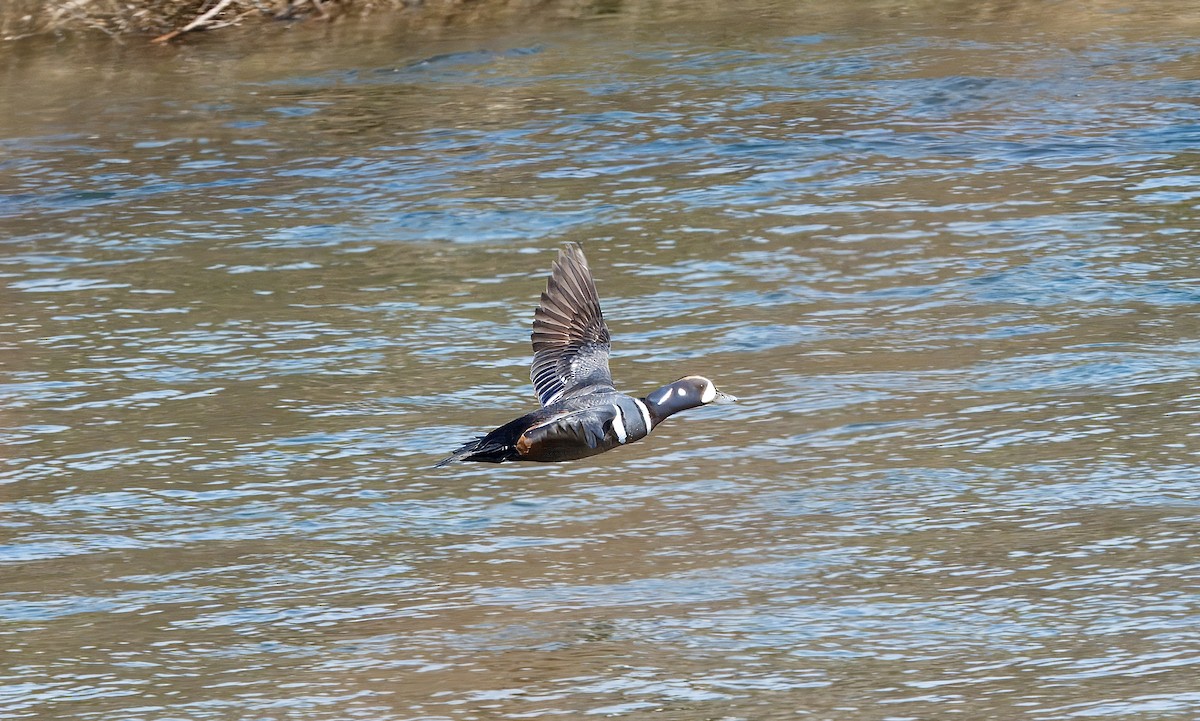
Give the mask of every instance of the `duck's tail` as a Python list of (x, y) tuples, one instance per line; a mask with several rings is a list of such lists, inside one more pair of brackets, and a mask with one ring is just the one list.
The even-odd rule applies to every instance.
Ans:
[(496, 441), (486, 436), (482, 436), (465, 444), (456, 450), (449, 456), (436, 463), (434, 467), (442, 467), (454, 462), (465, 461), (474, 461), (498, 463), (515, 459), (519, 456), (514, 446)]

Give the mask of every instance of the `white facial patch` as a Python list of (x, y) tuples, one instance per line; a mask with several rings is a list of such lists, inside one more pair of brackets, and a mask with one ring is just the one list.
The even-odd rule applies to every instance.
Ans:
[(711, 403), (715, 400), (717, 391), (714, 384), (710, 382), (707, 382), (702, 392), (701, 401), (705, 404)]
[(683, 397), (687, 395), (687, 391), (684, 387), (680, 387), (676, 389), (676, 394), (681, 397)]

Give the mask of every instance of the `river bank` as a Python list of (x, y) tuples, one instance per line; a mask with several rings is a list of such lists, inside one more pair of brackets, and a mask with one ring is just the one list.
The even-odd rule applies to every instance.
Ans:
[(309, 21), (325, 22), (375, 13), (404, 13), (417, 23), (439, 25), (491, 20), (535, 12), (542, 13), (603, 14), (609, 6), (619, 7), (622, 3), (602, 0), (10, 0), (0, 4), (0, 41), (43, 35), (105, 34), (117, 38), (145, 38), (166, 41), (187, 33), (258, 23)]
[[(42, 36), (107, 35), (122, 41), (144, 39), (166, 42), (191, 33), (232, 27), (277, 26), (298, 22), (332, 22), (371, 15), (400, 16), (404, 25), (425, 29), (551, 18), (576, 19), (612, 16), (637, 19), (669, 16), (683, 20), (702, 12), (758, 12), (762, 4), (708, 0), (698, 3), (685, 0), (6, 0), (0, 3), (0, 41)], [(1090, 0), (1050, 5), (1033, 0), (880, 0), (868, 3), (835, 4), (803, 1), (792, 8), (791, 14), (869, 18), (883, 15), (894, 19), (919, 16), (954, 27), (1000, 19), (1029, 23), (1031, 27), (1072, 29), (1083, 18), (1112, 17), (1119, 25), (1126, 18), (1121, 3), (1114, 0)], [(1180, 16), (1176, 7), (1173, 23), (1189, 25), (1200, 24), (1200, 11), (1189, 11)], [(1141, 18), (1156, 14), (1153, 10), (1135, 16)]]

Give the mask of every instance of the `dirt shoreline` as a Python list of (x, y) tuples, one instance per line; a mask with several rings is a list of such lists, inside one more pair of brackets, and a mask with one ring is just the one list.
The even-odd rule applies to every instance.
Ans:
[(51, 35), (104, 34), (125, 39), (143, 38), (160, 42), (174, 41), (192, 33), (253, 24), (303, 21), (323, 22), (381, 12), (407, 14), (416, 22), (434, 24), (469, 22), (544, 11), (590, 14), (604, 13), (605, 6), (620, 5), (620, 0), (6, 0), (0, 3), (0, 41)]
[[(180, 41), (195, 33), (231, 27), (276, 26), (290, 22), (329, 22), (375, 14), (401, 18), (402, 25), (425, 29), (551, 17), (575, 19), (602, 16), (655, 16), (665, 13), (685, 18), (695, 11), (723, 7), (728, 10), (790, 7), (790, 13), (816, 12), (869, 17), (920, 14), (948, 27), (1000, 19), (1026, 22), (1038, 27), (1076, 26), (1080, 18), (1099, 11), (1125, 16), (1124, 0), (1078, 0), (1049, 4), (1041, 0), (867, 0), (863, 2), (833, 3), (822, 0), (796, 0), (794, 5), (779, 1), (729, 0), (0, 0), (0, 43), (30, 37), (66, 37), (104, 34), (123, 41)], [(1171, 18), (1182, 31), (1200, 29), (1200, 8)], [(1139, 15), (1129, 12), (1132, 23)]]

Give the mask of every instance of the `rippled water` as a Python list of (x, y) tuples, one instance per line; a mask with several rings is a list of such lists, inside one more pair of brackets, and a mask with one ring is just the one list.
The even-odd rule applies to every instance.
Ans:
[[(0, 501), (0, 716), (17, 719), (468, 719), (607, 716), (652, 719), (1195, 719), (1200, 713), (1197, 408), (1200, 362), (1197, 199), (1200, 195), (1200, 19), (1189, 5), (878, 4), (760, 5), (679, 12), (636, 3), (605, 17), (498, 30), (460, 29), (418, 36), (389, 31), (385, 18), (270, 37), (215, 36), (175, 49), (96, 45), (6, 47), (0, 83)], [(556, 247), (569, 239), (586, 245), (613, 335), (618, 386), (640, 394), (688, 372), (708, 375), (743, 401), (678, 415), (643, 442), (585, 461), (559, 465), (431, 465), (464, 439), (530, 409), (528, 323)]]

